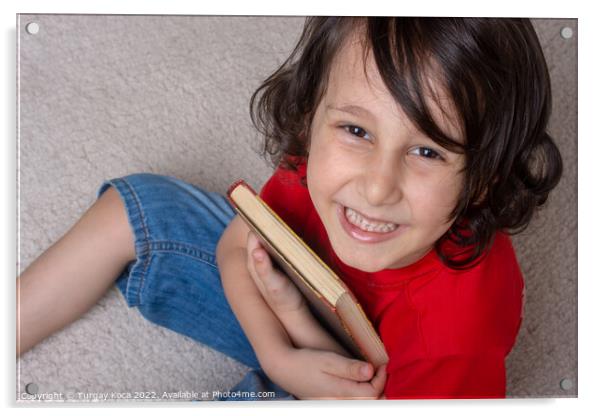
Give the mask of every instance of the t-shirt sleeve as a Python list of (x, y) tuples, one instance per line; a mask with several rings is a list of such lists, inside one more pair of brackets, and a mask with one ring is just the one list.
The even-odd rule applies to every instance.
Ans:
[(274, 172), (261, 189), (259, 195), (268, 206), (282, 218), (284, 222), (303, 238), (303, 232), (308, 213), (311, 202), (306, 186), (302, 184), (301, 178), (304, 173), (304, 167), (301, 167), (299, 171), (292, 171), (279, 167)]
[(386, 399), (401, 399), (405, 398), (424, 399), (467, 398), (504, 398), (506, 382), (504, 359), (502, 355), (494, 354), (485, 354), (476, 356), (451, 356), (419, 360), (397, 369), (388, 375), (385, 391)]

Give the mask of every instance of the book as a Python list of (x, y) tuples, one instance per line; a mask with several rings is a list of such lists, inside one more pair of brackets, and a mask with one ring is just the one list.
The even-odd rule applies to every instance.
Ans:
[(389, 360), (383, 343), (354, 295), (348, 287), (332, 270), (260, 197), (243, 179), (232, 184), (228, 190), (228, 198), (239, 215), (257, 235), (263, 246), (275, 262), (275, 267), (279, 267), (294, 283), (307, 300), (310, 309), (316, 317), (345, 348), (355, 357), (372, 363), (376, 368)]

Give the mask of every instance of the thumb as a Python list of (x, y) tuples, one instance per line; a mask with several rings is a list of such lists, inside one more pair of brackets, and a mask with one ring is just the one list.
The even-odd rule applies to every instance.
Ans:
[(276, 292), (281, 291), (283, 286), (285, 283), (284, 279), (273, 269), (271, 260), (267, 252), (263, 248), (259, 247), (252, 251), (252, 255), (255, 261), (255, 266), (259, 276), (266, 288), (272, 292)]
[(337, 354), (333, 353), (333, 359), (325, 371), (333, 375), (343, 378), (356, 381), (369, 381), (373, 376), (374, 370), (371, 364), (363, 361), (347, 358)]
[(262, 246), (260, 242), (259, 239), (253, 231), (249, 231), (247, 238), (247, 241), (248, 251), (251, 252), (255, 249), (263, 247)]

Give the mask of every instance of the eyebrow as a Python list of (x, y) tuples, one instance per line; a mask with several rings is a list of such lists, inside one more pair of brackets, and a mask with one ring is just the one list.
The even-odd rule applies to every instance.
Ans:
[[(364, 116), (369, 118), (376, 119), (375, 115), (365, 108), (357, 105), (350, 104), (339, 106), (338, 107), (332, 104), (327, 104), (326, 107), (327, 111), (331, 110), (345, 112), (360, 117)], [(454, 129), (452, 133), (447, 132), (445, 133), (451, 136), (454, 140), (458, 140)], [(424, 135), (424, 137), (433, 143), (438, 144), (430, 137)], [(440, 149), (445, 149), (444, 151), (448, 150), (439, 145)]]
[(329, 110), (333, 110), (347, 113), (361, 117), (362, 116), (374, 118), (375, 117), (370, 111), (363, 107), (356, 105), (349, 104), (349, 105), (336, 106), (332, 104), (328, 104), (326, 108)]

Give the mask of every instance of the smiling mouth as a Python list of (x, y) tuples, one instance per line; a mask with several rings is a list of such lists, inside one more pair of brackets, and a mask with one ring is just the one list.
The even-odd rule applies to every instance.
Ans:
[(340, 225), (346, 235), (354, 240), (364, 244), (371, 244), (384, 242), (398, 237), (407, 231), (409, 226), (405, 224), (400, 224), (388, 222), (377, 221), (373, 219), (368, 220), (356, 211), (337, 203), (337, 214)]
[(372, 232), (377, 233), (388, 233), (393, 231), (399, 227), (399, 224), (394, 223), (390, 222), (386, 222), (370, 219), (367, 218), (358, 212), (348, 207), (344, 207), (344, 212), (345, 216), (350, 223), (355, 226), (364, 231)]

